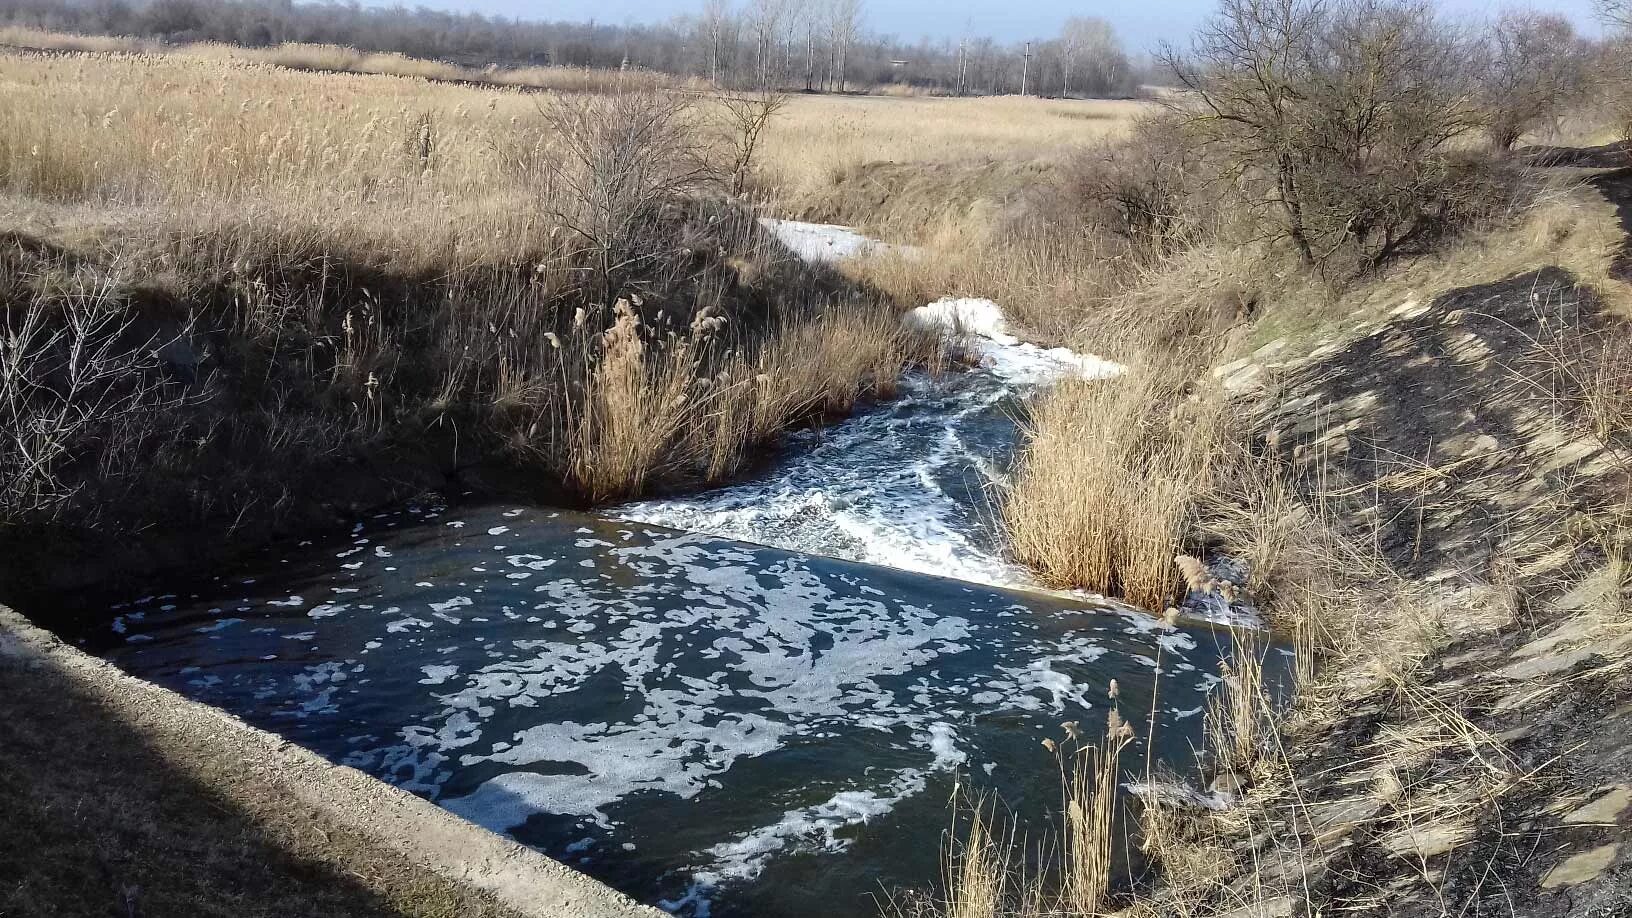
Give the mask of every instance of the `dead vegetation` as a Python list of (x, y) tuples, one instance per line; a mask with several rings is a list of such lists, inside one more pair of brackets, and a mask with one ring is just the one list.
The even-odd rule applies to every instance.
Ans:
[(1001, 509), (1013, 556), (1037, 569), (1047, 584), (1119, 596), (1136, 605), (1159, 612), (1175, 599), (1181, 582), (1174, 552), (1195, 525), (1197, 499), (1213, 487), (1214, 462), (1224, 424), (1221, 400), (1207, 393), (1187, 399), (1182, 376), (1154, 364), (1141, 364), (1112, 386), (1097, 382), (1065, 382), (1040, 397), (1025, 422), (1026, 446)]
[[(1120, 881), (1112, 900), (1055, 914), (1290, 915), (1393, 909), (1398, 913), (1557, 913), (1535, 890), (1559, 886), (1535, 847), (1551, 836), (1535, 800), (1554, 788), (1604, 780), (1622, 752), (1602, 749), (1594, 780), (1574, 774), (1563, 749), (1516, 752), (1526, 718), (1544, 717), (1553, 736), (1590, 733), (1539, 711), (1567, 697), (1567, 684), (1609, 685), (1626, 666), (1628, 640), (1608, 624), (1558, 624), (1550, 596), (1591, 593), (1600, 623), (1626, 609), (1626, 326), (1553, 307), (1555, 284), (1616, 316), (1626, 312), (1620, 186), (1521, 168), (1504, 152), (1582, 100), (1587, 51), (1557, 22), (1513, 15), (1482, 37), (1449, 27), (1425, 6), (1407, 3), (1228, 3), (1181, 68), (1194, 82), (1165, 115), (1051, 173), (1044, 195), (939, 228), (926, 244), (956, 291), (1009, 303), (1028, 328), (1129, 363), (1130, 377), (1113, 384), (1065, 385), (1039, 399), (1027, 419), (1027, 445), (1003, 509), (1014, 552), (1051, 584), (1103, 590), (1159, 612), (1188, 588), (1247, 600), (1295, 653), (1296, 697), (1275, 698), (1251, 641), (1239, 643), (1207, 712), (1210, 760), (1201, 780), (1226, 807), (1199, 807), (1191, 794), (1141, 794), (1138, 841), (1153, 870)], [(1473, 401), (1420, 444), (1400, 431), (1438, 421), (1365, 419), (1368, 400), (1419, 413), (1431, 385), (1346, 389), (1322, 402), (1318, 378), (1364, 373), (1340, 357), (1357, 338), (1369, 365), (1425, 367), (1441, 360), (1505, 370), (1438, 396)], [(963, 862), (981, 896), (948, 890), (947, 903), (986, 902), (974, 915), (1030, 916), (1062, 877), (1018, 876), (1017, 856), (988, 851)], [(1307, 362), (1308, 385), (1290, 391), (1273, 369), (1206, 422), (1217, 383), (1199, 368), (1274, 367), (1287, 347), (1326, 355)], [(926, 291), (938, 280), (931, 266), (881, 259), (862, 274), (886, 289)], [(1217, 581), (1199, 557), (1242, 560), (1243, 582)], [(1501, 435), (1494, 458), (1471, 448), (1487, 430)], [(1528, 405), (1509, 429), (1493, 403)], [(1482, 526), (1486, 542), (1463, 538), (1449, 520)], [(1501, 479), (1517, 463), (1545, 485)], [(1239, 416), (1249, 403), (1270, 406), (1268, 417)], [(1525, 682), (1503, 695), (1490, 679)], [(1457, 328), (1475, 314), (1491, 328)]]
[[(926, 344), (901, 334), (887, 298), (783, 251), (725, 191), (755, 163), (719, 148), (738, 126), (720, 123), (714, 102), (642, 91), (543, 98), (398, 83), (373, 77), (309, 74), (181, 57), (7, 57), (0, 178), (14, 230), (0, 245), (0, 288), (8, 331), (3, 381), (7, 543), (39, 546), (42, 528), (66, 526), (103, 540), (166, 520), (257, 529), (313, 504), (375, 500), (459, 475), (512, 476), (557, 499), (593, 502), (726, 480), (789, 425), (816, 422), (888, 391)], [(320, 92), (345, 100), (317, 112), (303, 101)], [(70, 100), (51, 89), (61, 78), (81, 88)], [(364, 485), (360, 465), (390, 471)]]

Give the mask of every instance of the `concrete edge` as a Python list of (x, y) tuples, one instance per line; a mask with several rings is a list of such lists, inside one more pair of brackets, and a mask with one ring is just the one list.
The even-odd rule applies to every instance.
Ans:
[(305, 749), (248, 724), (227, 713), (129, 675), (105, 661), (70, 646), (10, 608), (0, 604), (0, 667), (23, 668), (51, 665), (83, 679), (100, 691), (124, 697), (161, 716), (187, 735), (194, 748), (237, 759), (256, 774), (359, 835), (451, 881), (490, 893), (508, 908), (534, 918), (666, 918), (667, 913), (638, 902), (604, 884), (542, 854), (464, 820), (430, 802), (349, 767), (334, 764)]

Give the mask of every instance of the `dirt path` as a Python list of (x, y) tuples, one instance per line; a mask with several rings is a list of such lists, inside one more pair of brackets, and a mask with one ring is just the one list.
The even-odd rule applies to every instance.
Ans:
[(0, 606), (0, 781), (9, 797), (0, 814), (0, 916), (218, 916), (222, 918), (398, 915), (419, 918), (650, 918), (662, 915), (555, 861), (461, 820), (429, 803), (349, 768), (337, 766), (213, 709), (132, 677), (65, 644)]

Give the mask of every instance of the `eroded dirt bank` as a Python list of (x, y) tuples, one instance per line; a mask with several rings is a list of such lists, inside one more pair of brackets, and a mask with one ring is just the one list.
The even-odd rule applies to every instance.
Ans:
[[(1303, 488), (1365, 542), (1411, 592), (1410, 621), (1384, 621), (1399, 612), (1379, 609), (1374, 630), (1379, 643), (1407, 634), (1396, 658), (1378, 648), (1328, 676), (1283, 729), (1278, 754), (1255, 771), (1243, 805), (1230, 814), (1198, 817), (1230, 864), (1202, 913), (1269, 916), (1317, 914), (1602, 916), (1632, 914), (1632, 679), (1632, 617), (1625, 569), (1628, 444), (1595, 434), (1580, 410), (1588, 343), (1623, 330), (1624, 319), (1562, 269), (1545, 268), (1401, 306), (1385, 319), (1312, 343), (1299, 357), (1282, 341), (1219, 371), (1242, 405), (1256, 412), (1259, 450), (1282, 461)], [(1590, 179), (1612, 204), (1632, 198), (1632, 175), (1623, 169)]]
[(57, 640), (10, 610), (0, 606), (0, 695), (9, 701), (0, 725), (0, 775), (11, 795), (4, 834), (0, 834), (0, 915), (235, 916), (491, 916), (495, 918), (633, 918), (662, 915), (542, 855), (474, 826), (431, 804), (349, 768), (335, 765), (217, 711), (130, 676)]

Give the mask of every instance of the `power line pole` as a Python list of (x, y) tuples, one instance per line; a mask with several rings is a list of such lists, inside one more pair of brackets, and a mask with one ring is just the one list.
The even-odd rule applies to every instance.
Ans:
[(960, 97), (966, 95), (967, 88), (968, 40), (966, 36), (960, 41), (959, 56), (956, 84), (956, 95)]
[(1028, 95), (1029, 63), (1031, 56), (1031, 42), (1027, 41), (1024, 46), (1022, 78), (1021, 92), (1019, 93), (1023, 96)]

